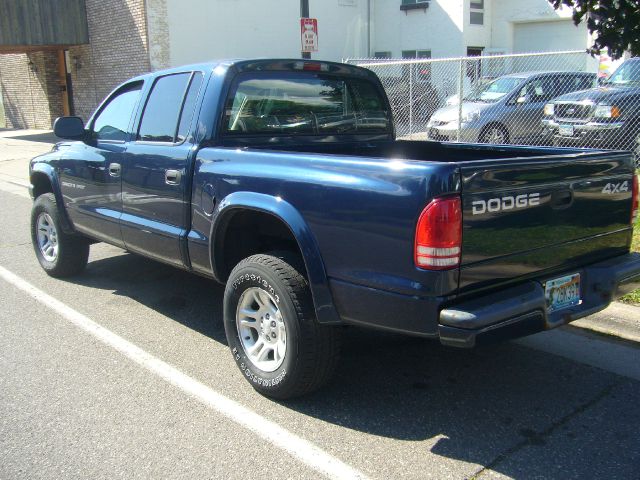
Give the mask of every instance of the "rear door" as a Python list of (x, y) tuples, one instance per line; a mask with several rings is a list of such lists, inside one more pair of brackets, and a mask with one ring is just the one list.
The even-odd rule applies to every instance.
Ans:
[(203, 73), (189, 71), (158, 77), (153, 83), (136, 130), (135, 139), (130, 142), (125, 155), (122, 174), (122, 191), (123, 201), (121, 223), (122, 234), (126, 248), (171, 264), (182, 265), (188, 260), (182, 253), (180, 240), (187, 230), (191, 180), (189, 165), (190, 156), (194, 149), (194, 142), (190, 131), (203, 81)]
[(589, 153), (538, 158), (470, 162), (462, 166), (463, 234), (460, 285), (461, 291), (490, 286), (522, 278), (544, 276), (550, 272), (563, 271), (627, 252), (629, 248), (632, 232), (630, 224), (633, 168), (629, 153)]

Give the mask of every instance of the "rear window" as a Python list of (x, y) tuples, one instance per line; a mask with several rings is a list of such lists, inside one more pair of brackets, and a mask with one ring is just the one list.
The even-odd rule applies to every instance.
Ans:
[(384, 99), (375, 84), (362, 79), (340, 78), (322, 75), (292, 73), (263, 74), (243, 76), (233, 89), (226, 105), (224, 123), (226, 134), (233, 135), (273, 134), (278, 133), (289, 135), (319, 135), (382, 132), (387, 133), (390, 129), (390, 120)]

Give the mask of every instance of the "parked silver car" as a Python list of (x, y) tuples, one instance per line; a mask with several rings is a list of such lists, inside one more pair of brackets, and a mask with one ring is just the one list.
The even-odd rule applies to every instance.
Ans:
[(460, 141), (488, 143), (537, 143), (542, 137), (541, 122), (545, 103), (558, 96), (571, 92), (591, 88), (596, 84), (596, 74), (583, 72), (526, 72), (502, 76), (488, 83), (477, 86), (465, 97), (460, 110), (459, 105), (450, 105), (438, 109), (429, 120), (427, 127), (427, 138), (431, 140), (444, 141), (456, 141), (460, 130)]

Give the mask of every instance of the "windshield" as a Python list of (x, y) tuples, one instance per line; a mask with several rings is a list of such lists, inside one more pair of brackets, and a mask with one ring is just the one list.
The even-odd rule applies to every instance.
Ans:
[(321, 135), (341, 133), (388, 133), (390, 129), (390, 118), (383, 96), (375, 84), (362, 79), (340, 78), (319, 74), (288, 72), (282, 73), (264, 73), (245, 76), (238, 83), (228, 100), (225, 111), (225, 126), (227, 134), (237, 135), (282, 133), (289, 134)]
[(501, 77), (489, 83), (477, 86), (469, 95), (465, 97), (465, 100), (488, 103), (492, 103), (496, 102), (519, 86), (524, 80), (523, 78), (513, 77)]
[(633, 84), (640, 84), (640, 62), (638, 61), (624, 62), (611, 76), (606, 82), (608, 84), (622, 85)]

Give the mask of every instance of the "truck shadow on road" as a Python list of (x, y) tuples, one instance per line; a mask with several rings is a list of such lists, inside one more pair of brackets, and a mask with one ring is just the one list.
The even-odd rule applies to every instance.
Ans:
[[(429, 452), (444, 457), (487, 466), (493, 470), (514, 478), (637, 478), (640, 471), (640, 455), (634, 445), (640, 445), (640, 385), (636, 382), (586, 365), (510, 343), (469, 351), (445, 348), (435, 342), (346, 326), (341, 364), (331, 385), (310, 396), (282, 403), (285, 407), (343, 428), (388, 440), (415, 442), (416, 462)], [(222, 320), (223, 287), (213, 282), (134, 255), (125, 254), (92, 261), (86, 274), (72, 280), (89, 287), (113, 290), (221, 343), (226, 344)], [(346, 442), (356, 439), (347, 432)]]
[(222, 319), (222, 301), (224, 288), (216, 282), (133, 254), (125, 253), (91, 261), (85, 273), (69, 280), (75, 283), (98, 289), (113, 290), (114, 294), (132, 299), (149, 308), (225, 345), (226, 341)]

